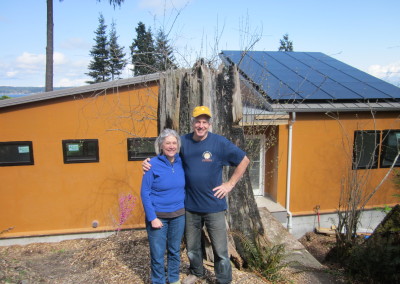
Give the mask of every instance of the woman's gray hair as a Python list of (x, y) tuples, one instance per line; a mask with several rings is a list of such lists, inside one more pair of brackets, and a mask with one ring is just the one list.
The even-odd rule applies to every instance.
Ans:
[(177, 153), (179, 153), (181, 145), (181, 141), (180, 137), (176, 131), (175, 130), (166, 128), (167, 129), (162, 130), (162, 131), (155, 141), (155, 151), (158, 156), (161, 152), (162, 154), (162, 145), (164, 141), (168, 136), (172, 136), (176, 138), (178, 144)]

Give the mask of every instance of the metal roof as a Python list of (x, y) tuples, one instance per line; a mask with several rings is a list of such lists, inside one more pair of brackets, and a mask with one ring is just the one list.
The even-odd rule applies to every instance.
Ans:
[(271, 51), (222, 51), (221, 57), (225, 64), (236, 64), (239, 68), (243, 81), (254, 90), (266, 99), (269, 111), (319, 111), (336, 110), (346, 111), (378, 109), (383, 110), (400, 110), (400, 88), (379, 79), (324, 54), (319, 52), (293, 52)]
[(78, 87), (65, 89), (54, 91), (41, 93), (37, 93), (32, 95), (28, 95), (23, 97), (0, 100), (0, 108), (24, 104), (46, 100), (63, 97), (76, 95), (91, 92), (95, 92), (101, 90), (112, 89), (132, 85), (140, 84), (159, 80), (161, 74), (157, 73), (152, 74), (117, 80)]

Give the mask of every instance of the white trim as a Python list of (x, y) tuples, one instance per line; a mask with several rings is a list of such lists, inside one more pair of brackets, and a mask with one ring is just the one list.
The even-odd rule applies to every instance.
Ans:
[(264, 195), (265, 177), (265, 135), (250, 135), (245, 137), (248, 139), (259, 139), (260, 141), (259, 164), (260, 162), (259, 171), (259, 186), (258, 190), (253, 190), (254, 195), (257, 196), (262, 196)]

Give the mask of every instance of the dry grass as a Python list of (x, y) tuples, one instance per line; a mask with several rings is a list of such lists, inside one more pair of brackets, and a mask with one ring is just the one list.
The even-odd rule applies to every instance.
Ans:
[[(104, 239), (82, 239), (68, 240), (56, 243), (37, 243), (26, 245), (17, 245), (0, 247), (0, 283), (21, 283), (25, 284), (32, 283), (72, 284), (81, 283), (105, 283), (109, 284), (118, 283), (150, 283), (150, 265), (149, 250), (146, 231), (140, 230), (134, 231), (124, 231)], [(233, 268), (233, 284), (244, 284), (248, 283), (255, 284), (269, 283), (251, 272)], [(290, 268), (286, 268), (282, 271), (287, 283), (314, 283), (308, 279), (307, 273), (296, 273)], [(209, 284), (215, 283), (212, 263), (205, 263), (206, 277), (197, 283)], [(318, 251), (313, 252), (322, 255), (327, 252), (326, 245), (323, 238), (321, 243), (315, 236), (308, 247), (315, 247)], [(189, 263), (184, 249), (182, 247), (181, 280), (189, 274)]]
[[(150, 283), (149, 248), (145, 231), (127, 231), (102, 239), (86, 239), (68, 240), (57, 243), (38, 243), (21, 246), (17, 245), (5, 247), (0, 247), (0, 283), (61, 283), (65, 284), (80, 283)], [(265, 283), (254, 274), (234, 269), (234, 283)], [(182, 250), (181, 279), (188, 275), (188, 261), (186, 255)], [(206, 266), (207, 274), (202, 283), (214, 283), (212, 266)]]

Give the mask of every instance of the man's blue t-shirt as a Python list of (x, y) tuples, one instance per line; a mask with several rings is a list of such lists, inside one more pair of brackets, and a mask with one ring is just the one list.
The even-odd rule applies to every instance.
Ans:
[(182, 142), (180, 154), (182, 158), (186, 181), (186, 189), (185, 208), (190, 211), (204, 213), (213, 213), (222, 211), (227, 209), (226, 198), (220, 199), (214, 196), (212, 189), (222, 184), (222, 172), (223, 166), (236, 166), (245, 158), (246, 153), (224, 137), (210, 132), (209, 131), (206, 139), (198, 142), (193, 140), (193, 133), (181, 136), (181, 142)]

